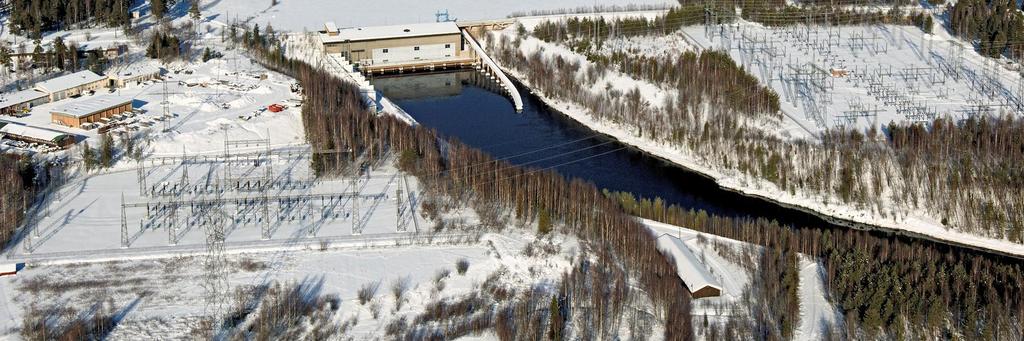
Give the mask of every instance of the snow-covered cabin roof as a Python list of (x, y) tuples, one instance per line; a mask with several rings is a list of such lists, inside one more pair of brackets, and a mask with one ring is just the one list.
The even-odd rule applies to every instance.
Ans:
[(36, 84), (35, 88), (46, 93), (53, 93), (70, 89), (80, 86), (104, 80), (106, 77), (98, 75), (90, 70), (84, 70), (75, 73), (55, 78)]
[(52, 110), (53, 113), (81, 118), (97, 112), (128, 103), (132, 103), (133, 99), (128, 97), (113, 95), (108, 95), (100, 97), (92, 98), (86, 100), (80, 101), (67, 104)]
[(66, 133), (45, 129), (12, 123), (4, 124), (5, 122), (0, 122), (0, 135), (14, 135), (31, 138), (33, 139), (47, 141), (55, 141), (67, 135)]
[(679, 277), (686, 285), (691, 292), (695, 292), (703, 288), (709, 287), (721, 291), (722, 286), (701, 263), (698, 257), (684, 244), (682, 240), (674, 236), (667, 234), (663, 234), (657, 237), (657, 241), (658, 249), (664, 254), (671, 255), (676, 266)]
[(460, 34), (460, 30), (456, 23), (452, 22), (443, 22), (439, 23), (427, 23), (400, 25), (348, 28), (340, 30), (338, 35), (322, 37), (324, 42), (334, 42), (357, 41), (389, 39), (454, 34)]
[(0, 109), (36, 100), (47, 96), (48, 94), (32, 89), (0, 94)]

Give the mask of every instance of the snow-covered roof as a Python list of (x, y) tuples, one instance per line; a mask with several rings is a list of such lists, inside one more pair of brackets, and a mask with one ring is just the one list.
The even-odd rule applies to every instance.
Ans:
[(46, 97), (48, 94), (32, 89), (0, 94), (0, 108), (6, 108), (15, 105), (28, 102)]
[(128, 97), (113, 95), (107, 95), (101, 97), (91, 98), (86, 100), (70, 103), (52, 110), (53, 113), (81, 118), (97, 112), (127, 103), (131, 103), (133, 99)]
[(684, 244), (682, 240), (674, 236), (667, 234), (663, 234), (657, 238), (658, 249), (664, 254), (671, 255), (676, 266), (678, 275), (692, 293), (705, 287), (711, 287), (721, 291), (722, 287), (720, 283), (715, 279), (701, 263), (698, 257)]
[(5, 122), (0, 122), (0, 124), (4, 123), (8, 123), (8, 124), (0, 126), (0, 135), (14, 135), (26, 137), (39, 140), (50, 141), (54, 141), (59, 138), (66, 135), (65, 133), (51, 130), (28, 126)]
[(143, 75), (158, 74), (162, 72), (162, 69), (158, 66), (150, 64), (135, 64), (114, 70), (108, 71), (107, 75), (112, 78), (121, 79), (127, 79)]
[(452, 22), (442, 22), (440, 23), (427, 23), (400, 25), (348, 28), (340, 30), (339, 34), (334, 36), (324, 36), (322, 41), (327, 42), (361, 41), (428, 36), (452, 34), (459, 34), (460, 30), (456, 23)]
[(92, 83), (106, 79), (106, 77), (98, 75), (89, 70), (85, 70), (56, 78), (36, 84), (36, 89), (49, 93), (67, 90), (80, 86)]
[(338, 30), (338, 28), (335, 22), (326, 22), (325, 24), (325, 28), (327, 32), (337, 32)]

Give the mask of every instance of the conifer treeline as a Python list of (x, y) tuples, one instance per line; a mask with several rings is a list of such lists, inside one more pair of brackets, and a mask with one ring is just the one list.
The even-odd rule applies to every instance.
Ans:
[(11, 4), (9, 27), (14, 34), (26, 34), (34, 38), (40, 38), (42, 33), (47, 31), (68, 29), (77, 24), (97, 23), (115, 27), (129, 27), (131, 20), (128, 10), (133, 1), (127, 0), (13, 0), (7, 2)]
[[(949, 26), (953, 34), (971, 42), (977, 41), (977, 49), (981, 54), (992, 57), (998, 57), (1005, 54), (1018, 59), (1024, 57), (1024, 14), (1017, 10), (1017, 0), (996, 0), (992, 1), (972, 0), (963, 0), (955, 3), (948, 11), (949, 21)], [(1024, 5), (1020, 8), (1024, 10)]]
[[(763, 219), (743, 219), (714, 216), (702, 211), (685, 210), (677, 206), (665, 206), (661, 200), (638, 199), (627, 193), (605, 192), (608, 197), (615, 198), (626, 211), (632, 214), (766, 247), (772, 256), (762, 261), (761, 270), (766, 276), (777, 276), (776, 280), (765, 280), (765, 285), (775, 284), (785, 286), (792, 282), (779, 264), (790, 263), (797, 252), (822, 260), (825, 271), (827, 296), (843, 311), (847, 326), (846, 335), (853, 339), (872, 338), (883, 331), (896, 339), (928, 339), (943, 335), (962, 335), (967, 339), (1021, 339), (1022, 333), (1019, 324), (1024, 312), (1024, 268), (1019, 260), (957, 248), (938, 243), (857, 230), (783, 226), (774, 221)], [(791, 303), (779, 297), (776, 319), (786, 323), (783, 315), (793, 313)]]
[(375, 116), (366, 110), (355, 87), (307, 64), (284, 58), (278, 53), (256, 51), (258, 55), (273, 69), (292, 75), (302, 85), (306, 99), (302, 109), (303, 121), (307, 139), (315, 150), (344, 150), (352, 153), (332, 153), (316, 158), (314, 164), (321, 173), (337, 172), (340, 167), (351, 167), (353, 160), (371, 164), (392, 153), (416, 156), (410, 171), (428, 191), (454, 198), (461, 198), (476, 205), (483, 203), (502, 212), (515, 212), (520, 218), (529, 219), (542, 210), (549, 212), (563, 232), (575, 235), (590, 242), (595, 249), (608, 249), (628, 272), (661, 314), (666, 340), (692, 339), (689, 293), (680, 280), (673, 265), (657, 250), (655, 239), (647, 229), (620, 209), (616, 203), (603, 195), (591, 184), (577, 179), (568, 180), (554, 172), (524, 169), (503, 161), (497, 161), (482, 151), (456, 141), (442, 140), (434, 131), (411, 126), (390, 116)]

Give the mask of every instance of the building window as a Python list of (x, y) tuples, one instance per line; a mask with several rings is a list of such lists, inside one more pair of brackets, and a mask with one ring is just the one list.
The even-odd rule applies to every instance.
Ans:
[(383, 49), (382, 53), (388, 53), (388, 49), (386, 48), (384, 49)]
[(445, 44), (444, 48), (446, 49), (450, 49), (451, 48), (451, 44)]
[(415, 46), (414, 49), (415, 51), (419, 51), (420, 49), (420, 47), (419, 46)]

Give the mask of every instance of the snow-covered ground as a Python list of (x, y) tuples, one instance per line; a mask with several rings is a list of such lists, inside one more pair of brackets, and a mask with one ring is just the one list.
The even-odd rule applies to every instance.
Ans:
[(595, 6), (656, 5), (676, 5), (677, 1), (665, 0), (636, 0), (625, 3), (613, 0), (559, 0), (555, 1), (533, 0), (518, 1), (506, 0), (481, 2), (464, 0), (455, 1), (433, 0), (420, 1), (406, 0), (386, 0), (373, 2), (371, 6), (344, 1), (281, 0), (277, 6), (271, 7), (271, 0), (258, 3), (245, 0), (219, 0), (210, 2), (203, 7), (204, 15), (216, 21), (224, 22), (235, 20), (243, 21), (249, 19), (251, 23), (257, 23), (262, 26), (269, 23), (278, 29), (296, 32), (320, 30), (325, 22), (333, 21), (340, 27), (369, 26), (435, 22), (435, 13), (447, 11), (451, 20), (466, 21), (492, 19), (500, 19), (516, 12), (545, 11)]
[[(341, 300), (340, 308), (330, 318), (337, 323), (356, 322), (345, 335), (360, 340), (382, 335), (387, 324), (401, 316), (414, 317), (425, 305), (438, 299), (461, 296), (477, 290), (477, 286), (498, 270), (500, 284), (512, 289), (527, 288), (534, 283), (555, 280), (570, 263), (576, 252), (576, 241), (562, 237), (551, 239), (559, 247), (560, 255), (527, 257), (522, 250), (536, 238), (528, 233), (515, 233), (485, 234), (480, 239), (456, 244), (436, 243), (279, 252), (242, 253), (227, 255), (227, 283), (231, 288), (279, 283), (300, 283), (316, 289), (312, 294), (337, 295)], [(0, 327), (6, 338), (14, 337), (12, 328), (19, 325), (21, 316), (31, 304), (41, 308), (60, 305), (83, 309), (110, 301), (117, 310), (126, 312), (111, 336), (111, 340), (174, 339), (186, 337), (206, 308), (207, 273), (204, 269), (204, 255), (63, 264), (49, 264), (30, 266), (17, 275), (0, 278), (0, 304)], [(407, 280), (410, 288), (401, 310), (395, 311), (395, 301), (390, 289), (393, 282)], [(381, 287), (370, 303), (360, 305), (356, 293), (362, 285), (379, 281)], [(455, 263), (462, 258), (470, 263), (465, 275), (457, 274)], [(451, 273), (442, 279), (443, 285), (437, 285), (438, 274), (445, 270)], [(375, 318), (371, 312), (375, 305), (379, 307), (380, 316)], [(231, 309), (236, 303), (229, 298), (226, 309)]]
[[(872, 126), (879, 127), (891, 123), (930, 121), (937, 117), (966, 118), (970, 116), (1005, 112), (1018, 113), (1024, 108), (1021, 77), (1015, 67), (981, 56), (970, 46), (938, 27), (933, 34), (927, 34), (915, 27), (888, 25), (772, 28), (749, 22), (707, 30), (702, 26), (687, 27), (682, 31), (700, 47), (728, 51), (735, 60), (778, 93), (789, 124), (796, 124), (809, 130), (793, 136), (812, 137), (827, 129), (841, 126), (865, 129)], [(667, 44), (656, 39), (646, 39), (644, 52)], [(686, 43), (682, 35), (674, 35), (678, 43)], [(833, 75), (833, 69), (847, 75)]]
[(842, 315), (826, 298), (826, 293), (824, 289), (824, 270), (819, 262), (802, 255), (799, 260), (800, 274), (800, 282), (798, 292), (800, 299), (800, 323), (794, 334), (794, 339), (801, 340), (819, 340), (824, 338), (826, 331), (832, 328), (843, 321)]

